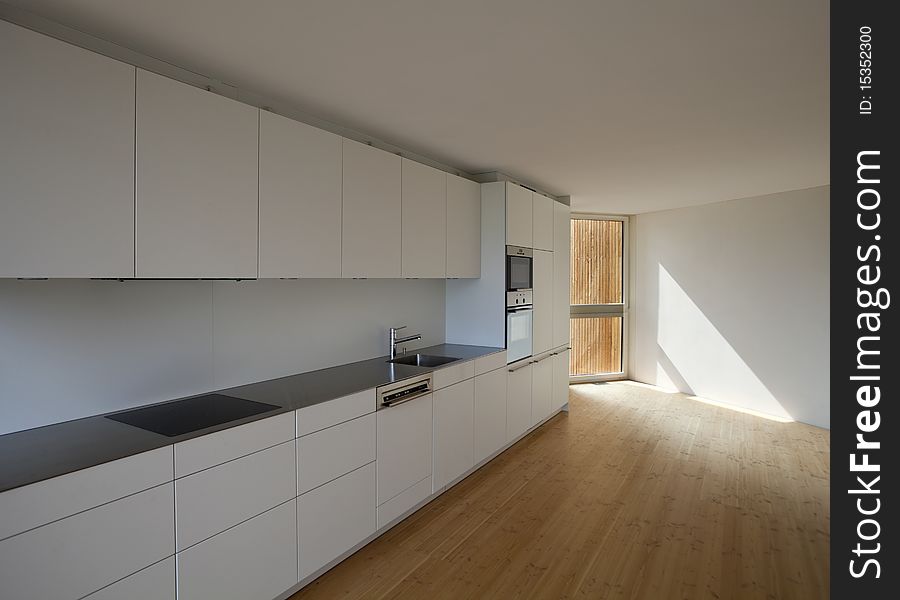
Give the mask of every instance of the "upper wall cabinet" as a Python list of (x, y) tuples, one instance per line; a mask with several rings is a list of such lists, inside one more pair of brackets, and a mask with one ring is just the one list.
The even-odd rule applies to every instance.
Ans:
[(479, 278), (481, 271), (481, 189), (478, 183), (448, 173), (446, 182), (447, 188), (447, 241), (446, 278)]
[(551, 251), (554, 249), (553, 244), (554, 220), (554, 207), (555, 201), (548, 197), (537, 193), (533, 193), (533, 245), (534, 249), (547, 250)]
[(408, 278), (444, 278), (446, 273), (446, 181), (447, 177), (445, 172), (404, 158), (402, 162), (402, 224), (401, 228), (402, 240), (402, 251), (401, 256), (402, 276)]
[(195, 87), (139, 69), (137, 73), (136, 148), (136, 276), (143, 278), (253, 278), (257, 277), (258, 177), (258, 109)]
[(401, 160), (398, 156), (353, 140), (343, 139), (343, 209), (342, 232), (342, 278), (401, 278)]
[(0, 20), (0, 230), (0, 277), (130, 277), (134, 276), (133, 197), (134, 99), (135, 68)]
[(533, 192), (520, 186), (507, 182), (506, 187), (506, 244), (531, 248), (533, 244)]
[(335, 134), (265, 111), (261, 111), (259, 125), (259, 278), (339, 278), (341, 274), (341, 233), (342, 139)]

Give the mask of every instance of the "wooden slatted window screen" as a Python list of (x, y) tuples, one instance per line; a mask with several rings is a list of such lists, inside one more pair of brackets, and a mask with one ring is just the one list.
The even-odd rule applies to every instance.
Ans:
[(624, 223), (620, 220), (593, 218), (573, 218), (571, 224), (571, 275), (570, 298), (571, 308), (570, 331), (570, 376), (588, 376), (618, 373), (624, 369), (622, 364), (624, 297), (624, 265), (623, 261)]

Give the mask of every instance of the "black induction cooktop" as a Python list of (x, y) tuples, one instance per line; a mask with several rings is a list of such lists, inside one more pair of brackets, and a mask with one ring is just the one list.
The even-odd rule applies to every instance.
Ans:
[(242, 399), (220, 394), (209, 394), (201, 396), (140, 408), (109, 415), (106, 418), (170, 437), (178, 436), (275, 410), (281, 407), (264, 403)]

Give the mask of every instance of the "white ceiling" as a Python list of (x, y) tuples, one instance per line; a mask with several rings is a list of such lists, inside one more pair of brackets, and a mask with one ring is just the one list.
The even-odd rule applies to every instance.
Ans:
[(157, 58), (294, 105), (310, 114), (357, 130), (469, 172), (502, 171), (558, 195), (571, 195), (574, 210), (637, 213), (828, 184), (828, 45), (827, 0), (586, 0), (582, 1), (458, 0), (349, 1), (343, 0), (5, 0), (12, 5)]

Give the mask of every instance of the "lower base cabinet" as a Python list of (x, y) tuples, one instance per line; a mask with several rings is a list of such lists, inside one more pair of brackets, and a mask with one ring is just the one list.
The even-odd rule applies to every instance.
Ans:
[(508, 374), (507, 383), (507, 420), (506, 437), (508, 443), (521, 436), (531, 427), (532, 421), (532, 364), (523, 365), (512, 364), (507, 370)]
[(553, 387), (553, 363), (551, 354), (547, 354), (536, 359), (531, 368), (532, 372), (532, 406), (531, 425), (535, 426), (547, 419), (551, 415)]
[(0, 544), (0, 596), (4, 599), (66, 600), (84, 597), (174, 554), (174, 485), (167, 483), (102, 505), (3, 540)]
[(185, 550), (177, 555), (178, 600), (246, 600), (252, 598), (268, 599), (278, 596), (298, 582), (297, 527), (297, 513), (296, 500), (291, 500)]
[(436, 493), (474, 467), (474, 423), (475, 379), (468, 379), (434, 392), (434, 441), (433, 492)]
[(480, 463), (500, 450), (506, 443), (507, 399), (507, 368), (501, 368), (476, 376), (475, 381), (474, 456), (475, 464)]
[(175, 596), (175, 557), (172, 556), (86, 597), (84, 600), (174, 600)]
[(299, 497), (297, 506), (299, 561), (299, 579), (304, 579), (374, 533), (376, 529), (376, 516), (375, 497), (376, 475), (375, 463), (372, 462), (323, 485), (305, 493)]
[(552, 382), (553, 389), (552, 394), (552, 412), (557, 411), (568, 403), (569, 381), (569, 370), (570, 350), (564, 350), (554, 355), (552, 361), (552, 367), (553, 371)]

